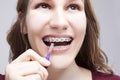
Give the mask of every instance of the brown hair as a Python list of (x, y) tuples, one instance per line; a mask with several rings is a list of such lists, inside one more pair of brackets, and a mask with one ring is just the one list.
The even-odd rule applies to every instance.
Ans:
[[(85, 0), (84, 2), (85, 6), (85, 10), (87, 21), (87, 26), (85, 38), (82, 46), (78, 54), (75, 59), (76, 62), (78, 66), (84, 67), (91, 70), (99, 70), (110, 73), (113, 73), (112, 69), (107, 65), (108, 61), (107, 57), (104, 52), (100, 49), (99, 44), (99, 27), (96, 17), (94, 13), (93, 8), (91, 5), (91, 0)], [(10, 57), (13, 61), (16, 58), (26, 50), (27, 49), (32, 47), (29, 45), (29, 41), (28, 40), (27, 35), (25, 35), (21, 33), (21, 29), (20, 25), (19, 16), (17, 20), (10, 30), (9, 34), (8, 32), (7, 40), (10, 46), (11, 50), (12, 57), (11, 55)], [(22, 13), (22, 17), (20, 18), (23, 24), (22, 23), (23, 27), (25, 24), (25, 20), (27, 8), (29, 1), (30, 0), (18, 0), (17, 9), (18, 14), (20, 12)]]

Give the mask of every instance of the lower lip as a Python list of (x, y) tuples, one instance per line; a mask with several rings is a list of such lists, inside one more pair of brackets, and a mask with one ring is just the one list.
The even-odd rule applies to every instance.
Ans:
[(68, 46), (55, 47), (53, 48), (52, 52), (58, 54), (59, 53), (63, 53), (69, 50), (70, 49), (70, 45), (66, 45)]

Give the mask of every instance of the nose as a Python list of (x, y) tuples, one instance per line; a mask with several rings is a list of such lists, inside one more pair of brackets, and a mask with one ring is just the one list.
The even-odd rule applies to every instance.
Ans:
[(62, 30), (67, 30), (68, 26), (68, 22), (66, 18), (65, 13), (63, 11), (57, 10), (59, 11), (55, 11), (51, 17), (50, 23), (50, 27), (53, 29)]

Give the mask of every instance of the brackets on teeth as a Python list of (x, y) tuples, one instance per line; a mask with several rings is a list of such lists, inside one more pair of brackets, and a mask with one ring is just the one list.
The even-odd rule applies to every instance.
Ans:
[(69, 38), (47, 38), (43, 41), (52, 42), (68, 42), (72, 40)]

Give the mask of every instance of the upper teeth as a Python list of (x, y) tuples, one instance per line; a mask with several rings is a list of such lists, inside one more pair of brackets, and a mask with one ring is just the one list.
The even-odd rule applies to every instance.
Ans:
[(45, 38), (44, 41), (49, 42), (68, 42), (72, 40), (71, 38)]

